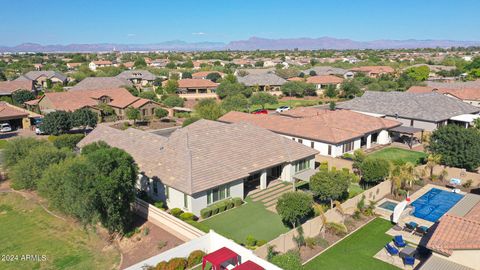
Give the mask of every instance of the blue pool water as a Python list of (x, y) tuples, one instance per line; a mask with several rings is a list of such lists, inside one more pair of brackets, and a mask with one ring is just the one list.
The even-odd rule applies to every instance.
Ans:
[(413, 216), (433, 222), (436, 222), (441, 217), (461, 199), (463, 198), (463, 195), (458, 194), (434, 188), (433, 188), (412, 203), (411, 204), (414, 208)]

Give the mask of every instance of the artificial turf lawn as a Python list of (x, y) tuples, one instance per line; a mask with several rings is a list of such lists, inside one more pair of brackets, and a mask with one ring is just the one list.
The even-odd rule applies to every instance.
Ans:
[(426, 157), (426, 153), (414, 151), (393, 147), (388, 147), (372, 153), (367, 156), (371, 158), (376, 158), (385, 159), (394, 162), (399, 162), (403, 163), (410, 162), (414, 164), (414, 165), (419, 164), (422, 158)]
[(377, 253), (383, 248), (385, 244), (391, 241), (392, 237), (384, 233), (392, 227), (390, 222), (381, 218), (377, 218), (340, 242), (311, 261), (304, 266), (305, 270), (314, 269), (325, 269), (348, 270), (352, 269), (359, 270), (393, 270), (398, 268), (392, 265), (388, 264), (373, 257)]
[(0, 193), (0, 255), (46, 255), (46, 260), (41, 262), (15, 260), (11, 262), (0, 261), (0, 269), (112, 269), (119, 263), (120, 255), (118, 251), (110, 246), (105, 249), (106, 243), (95, 234), (87, 231), (80, 225), (67, 221), (62, 220), (49, 214), (37, 204), (15, 193)]
[(216, 215), (200, 223), (212, 229), (216, 232), (239, 243), (245, 243), (246, 237), (251, 234), (256, 240), (262, 240), (269, 241), (286, 232), (289, 230), (282, 222), (280, 216), (266, 209), (264, 205), (258, 202), (254, 202), (247, 198), (245, 204), (241, 206)]

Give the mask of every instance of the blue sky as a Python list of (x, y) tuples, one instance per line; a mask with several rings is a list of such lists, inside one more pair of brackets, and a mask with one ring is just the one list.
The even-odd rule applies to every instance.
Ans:
[(379, 39), (431, 39), (480, 40), (480, 1), (472, 0), (402, 0), (333, 0), (328, 1), (280, 0), (195, 0), (164, 1), (130, 0), (62, 0), (2, 0), (2, 11), (0, 11), (0, 45), (15, 45), (26, 42), (46, 44), (95, 43), (152, 43), (171, 40), (182, 40), (190, 42), (209, 41), (227, 41), (246, 39), (253, 36), (271, 38), (319, 37), (326, 36), (364, 41)]

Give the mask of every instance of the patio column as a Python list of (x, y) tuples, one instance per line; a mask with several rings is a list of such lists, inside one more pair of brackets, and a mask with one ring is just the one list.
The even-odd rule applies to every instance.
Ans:
[(266, 189), (267, 187), (267, 170), (262, 170), (260, 177), (260, 189)]
[(369, 149), (371, 146), (371, 140), (372, 136), (370, 133), (366, 138), (366, 149)]

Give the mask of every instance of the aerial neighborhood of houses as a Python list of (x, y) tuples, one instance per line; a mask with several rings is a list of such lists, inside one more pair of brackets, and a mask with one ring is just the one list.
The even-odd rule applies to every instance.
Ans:
[(54, 52), (50, 53), (8, 52), (0, 54), (0, 150), (2, 167), (0, 183), (0, 249), (5, 255), (38, 254), (44, 257), (14, 262), (14, 257), (1, 258), (0, 269), (360, 269), (480, 270), (480, 48), (469, 47), (444, 49), (337, 50), (155, 51)]

